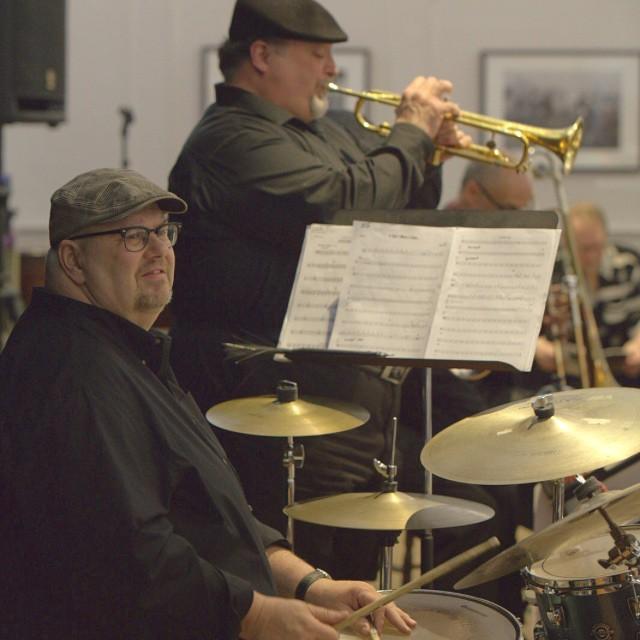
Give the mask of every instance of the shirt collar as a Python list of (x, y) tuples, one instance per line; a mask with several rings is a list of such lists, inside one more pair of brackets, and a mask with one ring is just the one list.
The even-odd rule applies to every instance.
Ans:
[(120, 316), (103, 308), (50, 292), (43, 288), (34, 288), (30, 306), (41, 309), (48, 314), (64, 315), (70, 331), (79, 330), (79, 325), (84, 319), (88, 319), (96, 324), (105, 336), (131, 350), (137, 358), (150, 367), (158, 376), (162, 377), (168, 368), (170, 344), (171, 340), (169, 336), (157, 330), (148, 331)]

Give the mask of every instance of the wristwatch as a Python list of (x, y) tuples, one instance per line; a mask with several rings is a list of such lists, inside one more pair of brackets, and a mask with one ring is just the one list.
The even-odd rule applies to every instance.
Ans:
[(295, 589), (295, 598), (297, 599), (304, 600), (307, 592), (311, 585), (316, 581), (320, 579), (332, 579), (328, 573), (321, 569), (317, 568), (302, 578)]

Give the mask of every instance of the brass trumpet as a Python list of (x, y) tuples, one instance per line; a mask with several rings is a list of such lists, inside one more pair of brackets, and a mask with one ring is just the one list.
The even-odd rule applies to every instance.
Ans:
[[(494, 140), (490, 140), (484, 145), (473, 144), (467, 148), (460, 148), (437, 146), (434, 164), (438, 164), (443, 153), (460, 156), (472, 160), (490, 163), (520, 171), (527, 170), (532, 145), (541, 146), (551, 151), (561, 159), (564, 173), (568, 174), (571, 170), (582, 139), (583, 123), (581, 116), (570, 126), (564, 129), (553, 129), (528, 125), (465, 111), (461, 111), (455, 119), (457, 123), (516, 138), (521, 143), (521, 155), (515, 160), (498, 148)], [(395, 93), (376, 90), (358, 91), (341, 87), (332, 82), (327, 85), (330, 91), (357, 98), (354, 114), (357, 121), (364, 128), (384, 136), (389, 134), (392, 126), (386, 122), (376, 125), (367, 120), (362, 113), (365, 102), (370, 101), (396, 107), (400, 104), (401, 96)]]

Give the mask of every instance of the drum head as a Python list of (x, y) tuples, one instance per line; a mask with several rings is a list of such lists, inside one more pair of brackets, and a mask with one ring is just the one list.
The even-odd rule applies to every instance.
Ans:
[[(462, 594), (440, 591), (430, 591), (424, 590), (411, 593), (396, 599), (398, 606), (409, 613), (418, 623), (410, 636), (411, 640), (521, 640), (522, 636), (519, 623), (513, 615), (499, 606), (487, 601)], [(385, 625), (383, 638), (408, 638), (389, 625)], [(356, 636), (342, 633), (341, 638), (350, 639)]]

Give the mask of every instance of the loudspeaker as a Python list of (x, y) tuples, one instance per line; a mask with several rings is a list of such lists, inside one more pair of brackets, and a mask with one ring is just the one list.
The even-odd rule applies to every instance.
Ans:
[(0, 123), (29, 122), (56, 124), (65, 119), (65, 0), (0, 0)]

